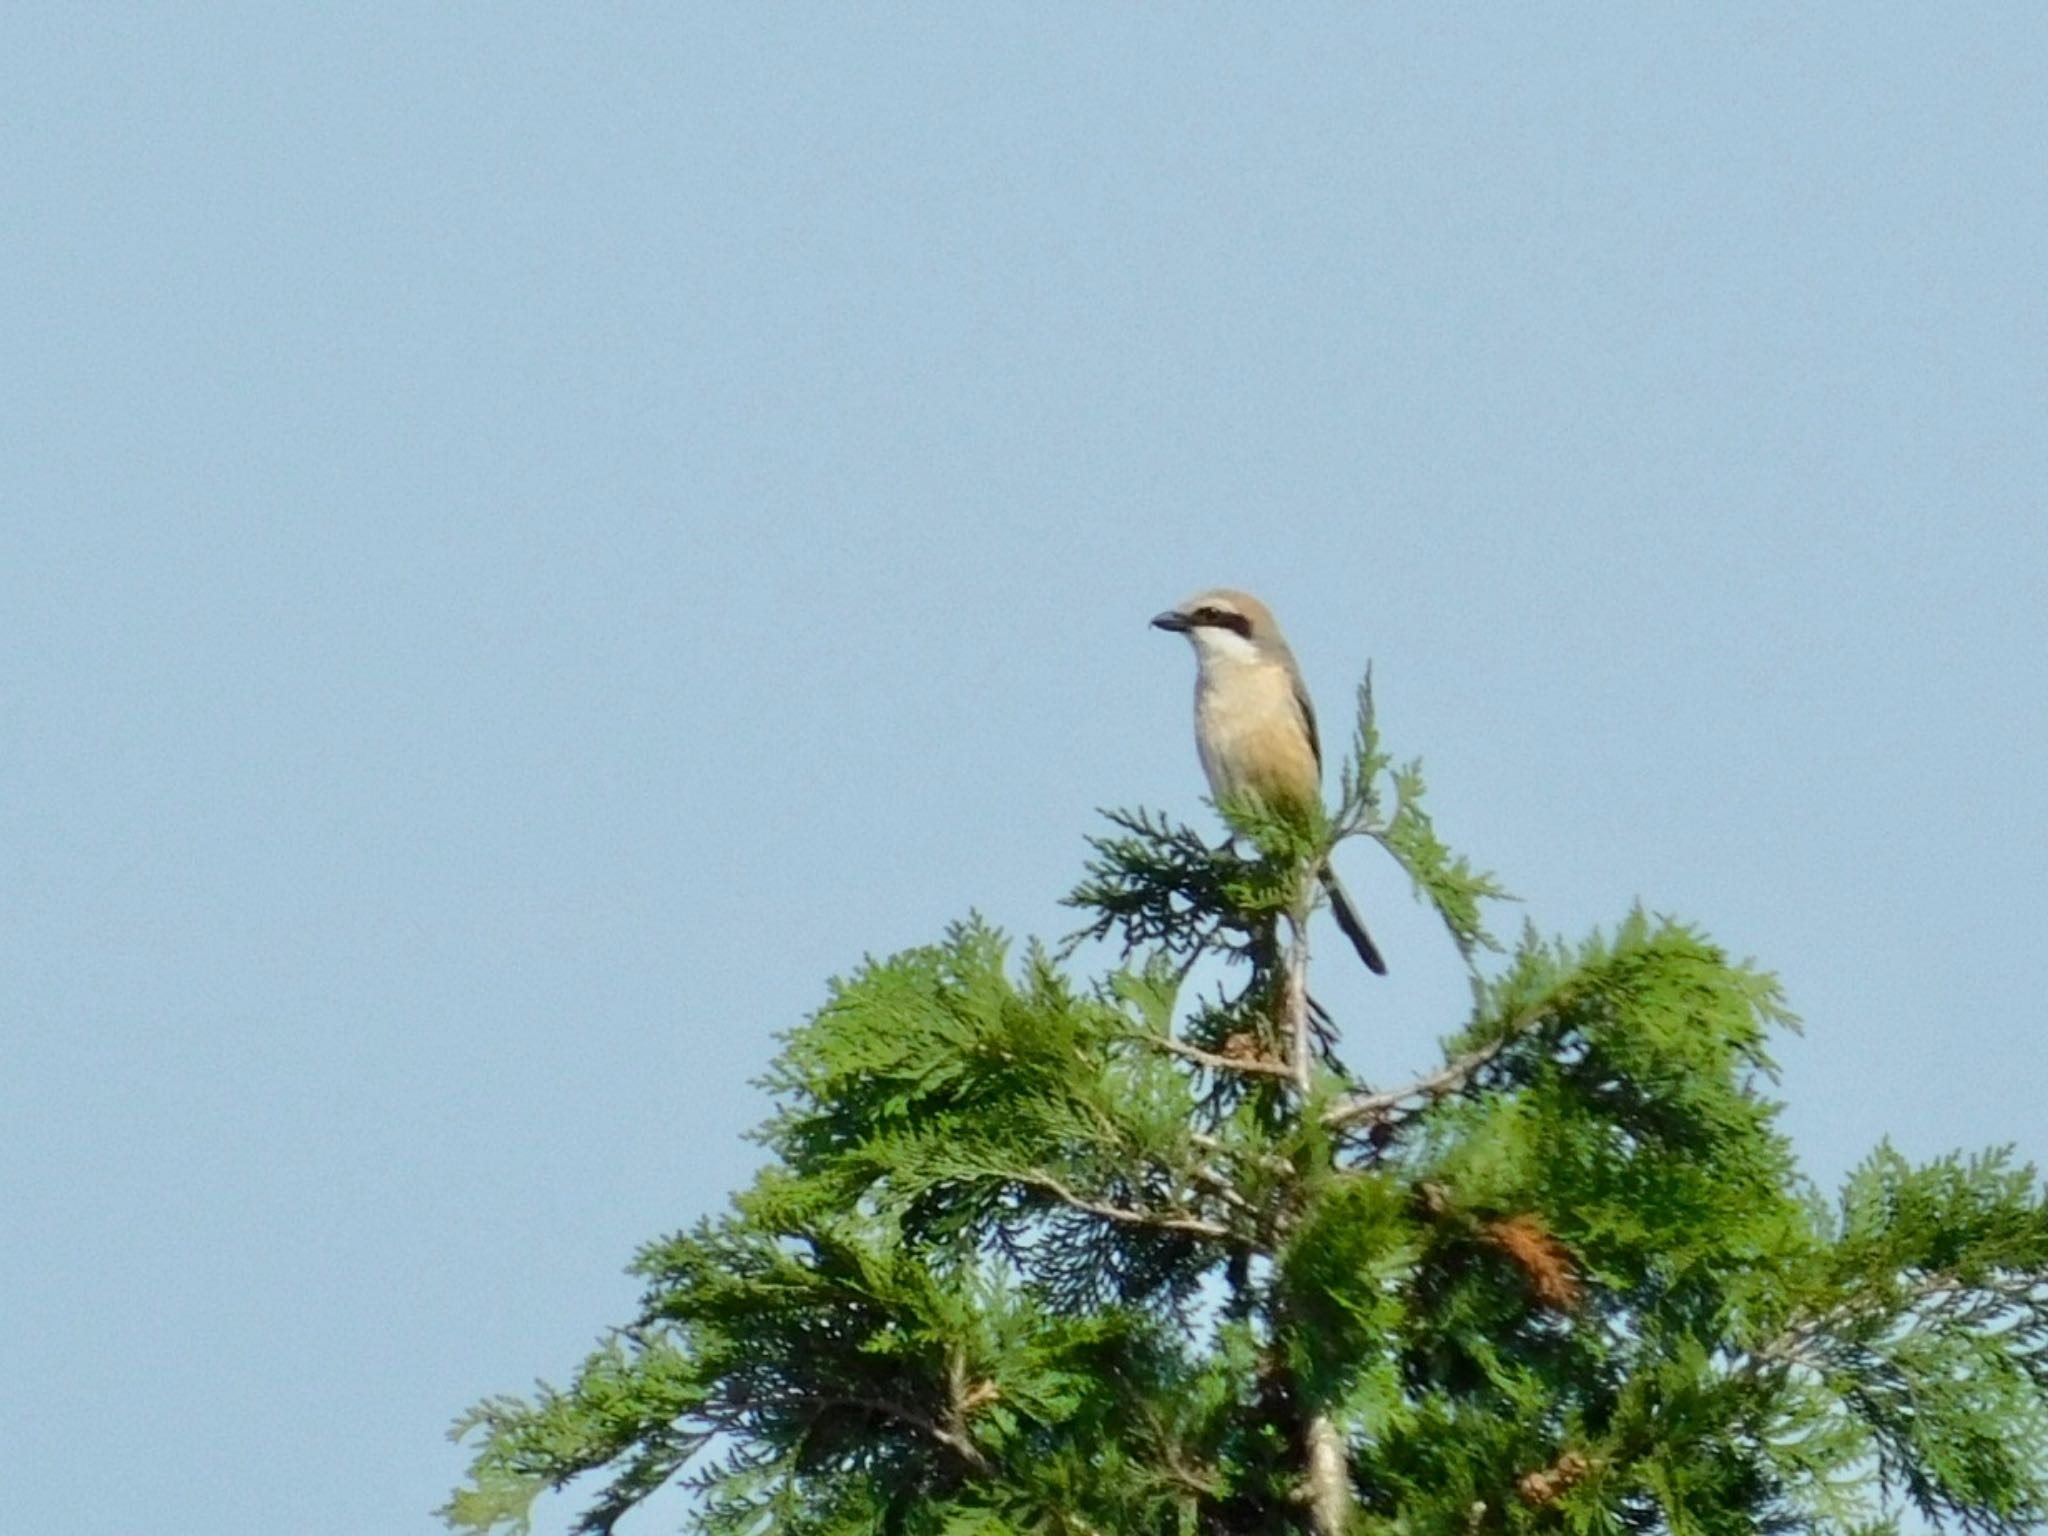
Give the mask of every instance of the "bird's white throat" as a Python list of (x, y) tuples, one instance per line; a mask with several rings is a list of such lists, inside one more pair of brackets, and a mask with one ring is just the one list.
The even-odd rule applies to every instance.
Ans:
[(1205, 624), (1187, 631), (1201, 663), (1248, 664), (1266, 660), (1261, 650), (1250, 638), (1228, 628)]

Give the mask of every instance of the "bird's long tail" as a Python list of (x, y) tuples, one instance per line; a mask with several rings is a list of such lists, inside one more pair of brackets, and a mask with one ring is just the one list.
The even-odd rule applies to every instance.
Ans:
[(1332, 903), (1333, 913), (1340, 928), (1351, 942), (1366, 967), (1376, 975), (1387, 975), (1387, 966), (1331, 865), (1325, 863), (1319, 871)]

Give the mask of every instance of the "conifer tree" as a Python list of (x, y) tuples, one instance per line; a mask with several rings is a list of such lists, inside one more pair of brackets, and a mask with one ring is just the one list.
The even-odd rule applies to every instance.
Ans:
[[(1697, 929), (1636, 910), (1592, 938), (1497, 945), (1483, 919), (1499, 888), (1443, 844), (1423, 806), (1423, 776), (1381, 751), (1366, 690), (1336, 813), (1315, 827), (1263, 822), (1255, 806), (1222, 806), (1240, 836), (1219, 846), (1157, 814), (1114, 813), (1072, 898), (1086, 925), (1063, 952), (1013, 947), (979, 920), (840, 980), (773, 1063), (766, 1167), (726, 1211), (641, 1252), (642, 1306), (561, 1387), (483, 1401), (456, 1425), (475, 1460), (444, 1516), (463, 1531), (523, 1531), (536, 1495), (579, 1479), (580, 1531), (603, 1532), (660, 1487), (687, 1486), (693, 1525), (712, 1536), (991, 1532), (1485, 1536), (1495, 1532), (1876, 1533), (1911, 1518), (1992, 1536), (2035, 1530), (2048, 1515), (2048, 1199), (2004, 1151), (1916, 1167), (1880, 1146), (1830, 1201), (1803, 1180), (1775, 1118), (1769, 1036), (1792, 1023), (1771, 977), (1734, 963)], [(1322, 858), (1343, 839), (1371, 842), (1399, 861), (1471, 969), (1472, 1006), (1427, 1071), (1373, 1086), (1346, 1075), (1308, 985), (1304, 932)], [(1069, 973), (1082, 948), (1120, 956), (1106, 976)], [(1196, 993), (1190, 970), (1219, 956), (1225, 982)]]

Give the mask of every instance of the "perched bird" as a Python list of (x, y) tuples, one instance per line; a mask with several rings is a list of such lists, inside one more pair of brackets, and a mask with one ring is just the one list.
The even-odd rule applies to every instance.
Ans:
[[(1198, 594), (1151, 620), (1154, 627), (1184, 635), (1194, 648), (1198, 664), (1195, 703), (1196, 743), (1212, 794), (1220, 801), (1243, 796), (1282, 816), (1304, 816), (1320, 805), (1320, 748), (1313, 708), (1296, 662), (1267, 606), (1247, 593), (1218, 587)], [(1386, 975), (1386, 965), (1328, 862), (1319, 869), (1339, 925), (1371, 972)]]

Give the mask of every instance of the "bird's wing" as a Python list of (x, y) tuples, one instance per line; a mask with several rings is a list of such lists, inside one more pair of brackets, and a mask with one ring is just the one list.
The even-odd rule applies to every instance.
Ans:
[(1289, 672), (1294, 701), (1298, 709), (1318, 772), (1321, 767), (1321, 753), (1316, 719), (1313, 706), (1297, 665), (1293, 664), (1290, 656)]

